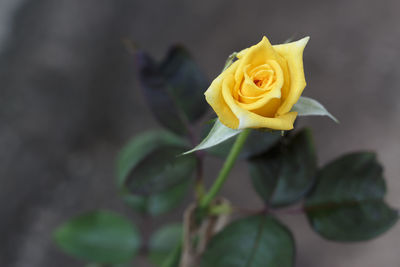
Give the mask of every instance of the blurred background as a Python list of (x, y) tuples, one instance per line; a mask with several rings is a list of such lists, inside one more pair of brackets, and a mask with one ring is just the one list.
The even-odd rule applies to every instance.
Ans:
[[(318, 99), (342, 122), (338, 125), (326, 118), (313, 117), (299, 120), (301, 126), (312, 126), (321, 164), (349, 151), (360, 150), (376, 150), (384, 166), (388, 190), (388, 202), (395, 207), (400, 207), (400, 18), (400, 2), (395, 0), (368, 1), (362, 0), (319, 1), (315, 0), (291, 1), (189, 1), (57, 0), (0, 0), (0, 267), (84, 266), (82, 262), (77, 261), (59, 251), (50, 238), (52, 230), (68, 218), (81, 212), (99, 208), (116, 210), (132, 218), (142, 228), (144, 237), (162, 221), (180, 221), (183, 207), (172, 215), (161, 217), (152, 222), (134, 217), (118, 196), (114, 184), (114, 161), (117, 152), (132, 136), (147, 129), (158, 127), (145, 103), (136, 78), (133, 58), (123, 46), (121, 39), (128, 38), (160, 60), (170, 44), (181, 43), (186, 45), (210, 79), (218, 75), (228, 54), (256, 43), (265, 35), (274, 43), (280, 43), (291, 37), (298, 39), (307, 35), (312, 36), (304, 55), (307, 85), (304, 95)], [(363, 243), (343, 244), (326, 241), (314, 233), (303, 216), (288, 215), (281, 218), (294, 230), (297, 244), (297, 267), (326, 267), (349, 266), (356, 267), (399, 266), (400, 224), (375, 240)], [(235, 168), (223, 191), (223, 195), (246, 206), (260, 206), (261, 202), (252, 191), (245, 165), (239, 164)], [(222, 161), (210, 160), (207, 177), (212, 178)], [(136, 266), (146, 266), (144, 262)]]

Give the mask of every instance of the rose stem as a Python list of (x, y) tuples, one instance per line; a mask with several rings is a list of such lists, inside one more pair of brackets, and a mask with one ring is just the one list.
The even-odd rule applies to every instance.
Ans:
[(235, 162), (248, 136), (250, 132), (250, 129), (244, 129), (238, 136), (234, 144), (231, 149), (227, 158), (221, 170), (220, 171), (218, 176), (214, 183), (206, 195), (204, 195), (200, 202), (199, 208), (202, 209), (208, 207), (211, 202), (215, 197), (218, 192), (219, 192)]

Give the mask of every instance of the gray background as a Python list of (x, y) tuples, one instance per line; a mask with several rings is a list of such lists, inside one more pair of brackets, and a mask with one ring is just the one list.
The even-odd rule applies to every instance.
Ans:
[[(363, 0), (318, 1), (314, 0), (292, 1), (194, 1), (40, 0), (0, 0), (0, 238), (0, 266), (26, 267), (79, 266), (83, 264), (60, 252), (51, 241), (51, 230), (67, 218), (80, 212), (97, 208), (113, 209), (132, 217), (142, 229), (144, 237), (163, 220), (179, 221), (182, 208), (170, 216), (151, 222), (134, 217), (117, 196), (113, 180), (113, 163), (117, 150), (132, 136), (147, 129), (158, 127), (144, 103), (134, 72), (133, 59), (121, 44), (121, 38), (130, 38), (160, 59), (170, 44), (180, 42), (187, 46), (210, 79), (219, 72), (227, 55), (259, 41), (265, 33), (273, 43), (279, 43), (294, 35), (296, 39), (308, 35), (312, 37), (305, 51), (305, 66), (308, 85), (304, 94), (320, 100), (342, 122), (338, 125), (325, 118), (313, 118), (301, 119), (301, 125), (312, 126), (322, 164), (345, 152), (357, 150), (376, 150), (385, 167), (388, 187), (388, 201), (392, 206), (400, 207), (400, 67), (400, 2), (396, 0), (367, 1)], [(399, 266), (400, 225), (373, 241), (353, 244), (340, 244), (326, 241), (314, 234), (302, 216), (286, 215), (282, 219), (294, 229), (297, 245), (297, 267), (352, 267)], [(223, 190), (223, 195), (245, 206), (261, 206), (260, 200), (252, 193), (245, 165), (238, 164)], [(210, 159), (207, 175), (210, 181), (222, 162)], [(146, 266), (142, 261), (135, 266)]]

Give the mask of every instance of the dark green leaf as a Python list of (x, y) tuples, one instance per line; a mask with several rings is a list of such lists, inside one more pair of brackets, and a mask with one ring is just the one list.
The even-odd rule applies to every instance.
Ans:
[[(265, 131), (257, 130), (252, 130), (248, 138), (247, 139), (245, 144), (240, 153), (239, 158), (243, 159), (260, 154), (266, 151), (278, 141), (281, 137), (280, 133), (274, 132)], [(231, 138), (215, 146), (208, 148), (207, 152), (218, 157), (226, 158), (236, 138)], [(205, 128), (205, 132), (209, 133), (212, 125), (207, 125)]]
[(267, 204), (275, 207), (292, 204), (306, 194), (313, 184), (317, 168), (315, 151), (310, 130), (305, 129), (298, 133), (293, 137), (289, 139), (285, 139), (279, 143), (266, 153), (249, 160), (249, 168), (254, 187), (257, 192)]
[(148, 214), (154, 216), (164, 213), (172, 209), (178, 205), (182, 201), (192, 180), (188, 179), (162, 192), (151, 194), (147, 196), (137, 195), (126, 193), (123, 194), (123, 198), (128, 205), (134, 209), (139, 212)]
[(167, 132), (149, 132), (138, 136), (131, 141), (122, 151), (119, 156), (117, 164), (117, 171), (118, 185), (125, 200), (132, 206), (139, 211), (153, 215), (157, 215), (167, 211), (176, 206), (185, 195), (186, 190), (191, 180), (192, 173), (195, 168), (196, 162), (194, 155), (178, 156), (188, 149), (183, 141), (177, 137)]
[(200, 266), (205, 267), (266, 267), (286, 267), (293, 266), (295, 250), (293, 238), (289, 230), (274, 218), (267, 216), (259, 215), (238, 220), (230, 224), (219, 233), (212, 238), (202, 258)]
[(315, 188), (307, 199), (306, 204), (306, 209), (308, 217), (315, 231), (327, 239), (339, 241), (361, 241), (371, 239), (384, 232), (394, 225), (398, 219), (398, 213), (386, 205), (383, 199), (386, 191), (381, 165), (377, 162), (375, 154), (366, 152), (348, 154), (332, 162), (323, 168), (317, 175), (317, 183)]
[(176, 100), (178, 105), (186, 115), (189, 121), (195, 121), (203, 116), (208, 108), (208, 105), (205, 100), (204, 93), (209, 85), (209, 81), (192, 58), (187, 50), (183, 46), (177, 45), (170, 49), (166, 59), (162, 63), (160, 67), (162, 73), (171, 87), (172, 93)]
[(168, 85), (160, 70), (158, 65), (150, 56), (143, 52), (137, 52), (137, 59), (139, 76), (145, 97), (153, 114), (160, 124), (175, 133), (182, 134), (186, 132), (185, 125), (185, 118), (183, 113), (176, 108), (176, 104), (171, 94), (168, 89)]
[(139, 247), (140, 241), (139, 234), (135, 226), (129, 221), (120, 215), (106, 211), (95, 211), (74, 218), (59, 227), (55, 232), (55, 240), (61, 249), (65, 252), (75, 257), (89, 261), (101, 263), (122, 263), (131, 260), (135, 255)]
[(171, 48), (163, 62), (160, 64), (155, 63), (146, 53), (142, 52), (137, 53), (139, 76), (147, 100), (155, 116), (162, 125), (178, 134), (183, 134), (186, 130), (185, 124), (195, 122), (204, 114), (208, 107), (203, 94), (209, 85), (207, 80), (187, 51), (181, 46), (175, 46)]
[(182, 139), (168, 132), (164, 131), (149, 131), (141, 134), (133, 138), (121, 151), (118, 157), (117, 162), (117, 174), (118, 184), (121, 188), (125, 182), (128, 176), (134, 167), (151, 153), (158, 148), (167, 146), (182, 147), (186, 147), (186, 142)]
[(153, 263), (157, 265), (157, 266), (161, 266), (168, 256), (172, 252), (182, 239), (183, 230), (181, 224), (171, 224), (163, 227), (154, 233), (151, 237), (149, 244), (149, 256)]

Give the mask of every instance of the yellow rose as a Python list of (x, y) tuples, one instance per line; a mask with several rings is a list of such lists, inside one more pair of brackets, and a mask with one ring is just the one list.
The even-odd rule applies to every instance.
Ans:
[(264, 37), (258, 44), (243, 50), (236, 55), (238, 59), (215, 79), (205, 93), (206, 99), (217, 114), (221, 123), (232, 129), (257, 128), (266, 128), (278, 130), (289, 130), (293, 128), (293, 124), (297, 116), (297, 112), (290, 112), (293, 106), (299, 99), (306, 84), (304, 75), (302, 55), (309, 38), (307, 37), (295, 42), (271, 46), (268, 38)]

